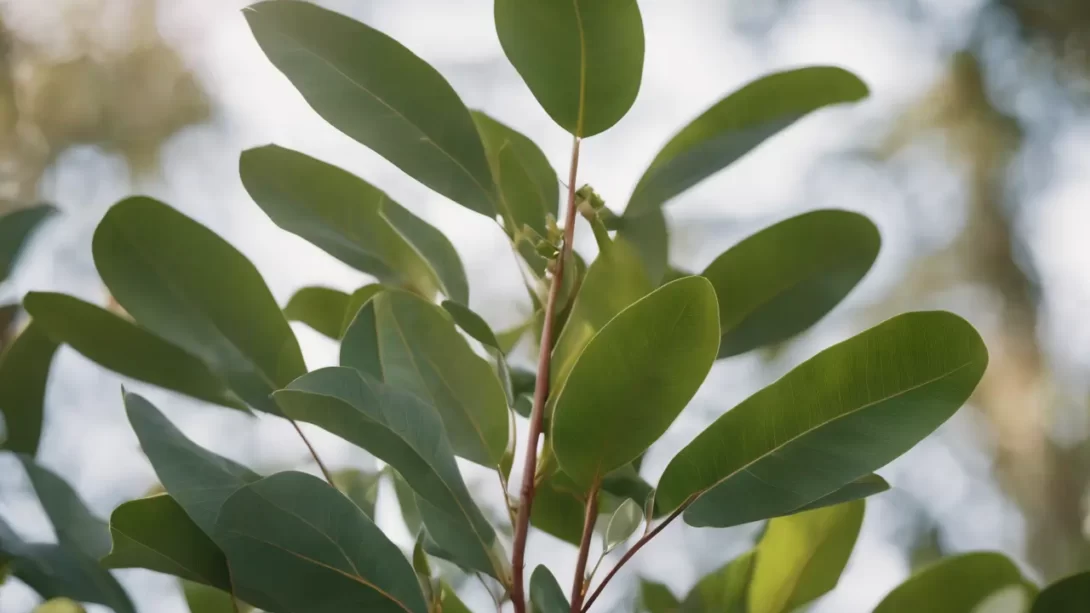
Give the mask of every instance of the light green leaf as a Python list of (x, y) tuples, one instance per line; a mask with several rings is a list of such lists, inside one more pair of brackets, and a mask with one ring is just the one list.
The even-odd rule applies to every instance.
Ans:
[(1090, 602), (1090, 572), (1083, 572), (1060, 580), (1050, 585), (1041, 591), (1033, 605), (1032, 613), (1083, 613)]
[(585, 502), (580, 496), (563, 486), (550, 476), (542, 480), (535, 490), (534, 503), (531, 512), (531, 525), (540, 530), (572, 545), (578, 546), (582, 536), (585, 508)]
[(887, 595), (877, 607), (873, 613), (916, 613), (920, 611), (931, 613), (973, 613), (975, 607), (997, 592), (1012, 587), (1023, 587), (1031, 597), (1036, 595), (1036, 588), (1029, 584), (1015, 565), (1002, 554), (988, 552), (976, 552), (943, 559), (919, 571)]
[(589, 137), (609, 129), (626, 114), (635, 99), (641, 85), (644, 57), (644, 35), (641, 15), (636, 0), (495, 0), (494, 15), (500, 42), (506, 54), (541, 105), (557, 124), (576, 136)]
[(509, 436), (508, 409), (503, 387), (488, 362), (476, 354), (457, 330), (454, 323), (443, 309), (407, 292), (392, 290), (378, 294), (362, 308), (346, 333), (341, 346), (341, 363), (396, 388), (407, 390), (421, 397), (437, 410), (443, 421), (447, 435), (456, 454), (484, 466), (497, 467), (501, 462)]
[(248, 412), (241, 400), (229, 390), (225, 382), (211, 372), (208, 365), (192, 354), (128, 320), (99, 307), (67, 295), (43, 292), (30, 292), (24, 299), (24, 306), (54, 342), (67, 344), (88, 359), (118, 374), (216, 404)]
[(359, 288), (349, 296), (348, 304), (341, 327), (341, 331), (338, 338), (343, 338), (349, 327), (362, 307), (375, 296), (381, 292), (390, 289), (380, 284), (370, 284)]
[(571, 607), (562, 589), (549, 569), (542, 565), (538, 565), (531, 576), (530, 589), (531, 613), (568, 613)]
[(626, 541), (636, 532), (643, 520), (643, 509), (639, 504), (630, 499), (625, 499), (613, 513), (608, 523), (604, 537), (604, 551), (608, 553)]
[(482, 137), (499, 195), (499, 209), (506, 225), (508, 234), (513, 235), (527, 225), (542, 236), (547, 234), (546, 216), (552, 215), (554, 219), (558, 216), (559, 200), (559, 184), (557, 175), (538, 146), (522, 134), (481, 112), (473, 111), (472, 116)]
[(374, 518), (376, 504), (382, 472), (367, 472), (356, 469), (343, 469), (332, 474), (334, 485), (352, 501), (370, 518)]
[(877, 228), (864, 215), (838, 210), (820, 210), (803, 214), (778, 223), (747, 238), (722, 254), (706, 268), (702, 275), (710, 280), (719, 295), (732, 297), (720, 302), (720, 319), (723, 335), (719, 356), (727, 357), (784, 341), (808, 329), (841, 302), (868, 272), (878, 255), (881, 241)]
[(386, 283), (406, 287), (430, 296), (439, 291), (458, 301), (468, 301), (468, 287), (461, 261), (453, 246), (443, 234), (388, 197), (384, 192), (342, 169), (299, 152), (273, 145), (243, 151), (239, 164), (241, 179), (251, 197), (278, 226), (307, 240), (341, 261)]
[(445, 583), (441, 583), (441, 606), (440, 611), (443, 613), (472, 613), (470, 609), (460, 600), (454, 590), (450, 586)]
[(286, 613), (340, 613), (347, 610), (396, 613), (427, 613), (428, 609), (413, 570), (399, 550), (358, 507), (330, 486), (316, 477), (296, 472), (284, 472), (248, 484), (231, 495), (224, 504), (215, 523), (215, 536), (231, 561), (232, 574), (239, 583), (251, 585), (279, 604), (277, 609)]
[(111, 515), (109, 528), (113, 541), (113, 547), (102, 561), (103, 566), (110, 569), (131, 568), (142, 568), (176, 576), (189, 581), (203, 584), (228, 592), (232, 589), (230, 574), (224, 554), (217, 546), (186, 513), (174, 498), (165, 494), (124, 502)]
[(685, 127), (663, 147), (637, 184), (625, 213), (625, 217), (635, 217), (660, 207), (668, 201), (734, 162), (772, 136), (812, 112), (829, 105), (860, 100), (868, 95), (868, 88), (858, 77), (840, 68), (817, 66), (791, 70), (762, 77), (722, 99)]
[(283, 309), (285, 317), (290, 321), (298, 321), (304, 323), (319, 333), (336, 340), (340, 338), (350, 299), (349, 294), (330, 288), (318, 286), (308, 286), (300, 289), (293, 295)]
[(40, 224), (57, 212), (57, 209), (49, 205), (39, 205), (10, 212), (0, 217), (0, 282), (5, 281), (11, 274), (24, 247)]
[(662, 584), (645, 580), (640, 580), (639, 610), (644, 613), (678, 613), (681, 605), (668, 587)]
[(491, 173), (481, 140), (470, 114), (451, 86), (436, 70), (392, 38), (364, 24), (309, 3), (276, 0), (257, 3), (243, 11), (253, 33), (269, 60), (289, 79), (315, 111), (336, 128), (371, 149), (426, 186), (480, 214), (493, 218), (497, 209)]
[(622, 218), (615, 240), (616, 244), (627, 243), (637, 253), (649, 279), (656, 285), (664, 281), (669, 269), (669, 234), (665, 217), (661, 209), (654, 209), (640, 215)]
[(880, 476), (872, 473), (859, 478), (831, 493), (825, 496), (792, 511), (792, 514), (813, 510), (863, 499), (886, 491), (890, 489), (888, 482)]
[(697, 499), (684, 513), (690, 525), (725, 527), (790, 513), (845, 486), (898, 457), (940, 426), (967, 400), (983, 374), (989, 358), (979, 334), (964, 320), (947, 312), (919, 312), (900, 315), (816, 355), (716, 420), (669, 463), (657, 487), (659, 511), (667, 514), (693, 498)]
[(756, 550), (756, 561), (749, 592), (748, 613), (789, 613), (831, 591), (837, 584), (854, 546), (862, 524), (865, 506), (862, 500), (771, 520)]
[(89, 557), (96, 560), (101, 558), (110, 551), (110, 536), (106, 523), (94, 515), (87, 507), (76, 491), (59, 476), (50, 470), (36, 463), (30, 456), (23, 454), (15, 455), (21, 463), (45, 512), (53, 526), (59, 545), (78, 550)]
[(3, 415), (7, 438), (1, 440), (3, 449), (35, 457), (41, 437), (46, 386), (50, 368), (58, 344), (49, 338), (41, 327), (32, 322), (0, 353), (0, 411)]
[(694, 586), (678, 609), (680, 613), (747, 613), (751, 611), (747, 606), (750, 584), (753, 577), (757, 551), (753, 550), (742, 555), (712, 573), (705, 576)]
[(666, 285), (629, 306), (606, 324), (584, 349), (559, 393), (552, 422), (552, 443), (561, 468), (585, 489), (615, 469), (633, 460), (662, 435), (693, 396), (709, 371), (718, 348), (718, 308), (714, 291), (708, 281), (699, 277), (687, 277)]
[(198, 223), (166, 205), (148, 198), (138, 197), (126, 199), (111, 208), (95, 231), (92, 248), (97, 269), (118, 302), (140, 325), (204, 361), (251, 407), (277, 415), (278, 411), (268, 395), (307, 371), (300, 349), (288, 323), (255, 266), (231, 245)]
[(85, 609), (77, 603), (66, 598), (59, 598), (50, 600), (40, 605), (34, 609), (32, 613), (85, 613)]
[(428, 514), (421, 508), (424, 523), (439, 546), (455, 555), (464, 566), (499, 576), (505, 571), (494, 556), (495, 533), (472, 499), (459, 472), (440, 419), (434, 408), (412, 393), (366, 379), (356, 370), (342, 366), (318, 370), (300, 378), (274, 396), (286, 415), (321, 427), (368, 451), (395, 468), (420, 498), (431, 503), (436, 512)]
[(231, 594), (202, 584), (188, 581), (182, 581), (183, 593), (190, 613), (249, 613), (254, 610), (247, 605), (236, 602)]

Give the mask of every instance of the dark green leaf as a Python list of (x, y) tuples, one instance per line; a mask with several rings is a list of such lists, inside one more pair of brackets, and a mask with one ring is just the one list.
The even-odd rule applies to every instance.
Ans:
[(631, 499), (625, 499), (613, 513), (608, 523), (604, 537), (604, 551), (608, 553), (629, 539), (639, 527), (644, 517), (642, 506)]
[(786, 340), (809, 328), (835, 307), (865, 276), (877, 257), (881, 241), (877, 228), (864, 216), (846, 211), (820, 210), (803, 214), (778, 223), (747, 238), (722, 254), (701, 274), (710, 280), (719, 295), (732, 297), (720, 302), (720, 319), (723, 335), (719, 357), (728, 357)]
[(589, 137), (609, 129), (627, 113), (638, 93), (642, 77), (644, 57), (644, 35), (641, 15), (636, 0), (495, 0), (494, 10), (497, 32), (505, 53), (544, 109), (560, 126), (577, 136)]
[(681, 605), (668, 587), (659, 583), (641, 580), (640, 584), (639, 611), (646, 613), (678, 613)]
[(789, 613), (831, 591), (837, 584), (854, 546), (863, 520), (865, 504), (862, 500), (774, 519), (770, 522), (756, 550), (756, 561), (749, 590), (748, 613)]
[(18, 453), (24, 453), (32, 457), (36, 454), (41, 436), (46, 386), (51, 363), (57, 347), (56, 343), (48, 337), (41, 327), (31, 322), (0, 355), (0, 411), (3, 415), (7, 438), (3, 441), (3, 448)]
[(699, 277), (688, 277), (666, 285), (636, 302), (609, 321), (587, 345), (576, 362), (559, 393), (552, 422), (552, 442), (561, 468), (585, 489), (613, 470), (633, 460), (662, 435), (693, 396), (711, 368), (718, 346), (718, 308), (714, 291), (707, 280)]
[(534, 503), (531, 512), (531, 525), (536, 528), (572, 545), (578, 546), (582, 536), (585, 508), (584, 501), (572, 491), (563, 487), (550, 477), (543, 480), (535, 489)]
[(786, 514), (828, 495), (897, 458), (941, 425), (967, 400), (983, 374), (989, 358), (979, 334), (965, 320), (946, 312), (918, 312), (901, 315), (824, 351), (721, 416), (671, 461), (658, 484), (659, 511), (667, 514), (692, 497), (700, 497), (684, 514), (690, 525), (725, 527)]
[(558, 177), (542, 151), (527, 137), (481, 112), (473, 111), (472, 115), (484, 143), (499, 195), (499, 211), (504, 219), (509, 234), (513, 235), (527, 225), (542, 236), (547, 234), (546, 216), (558, 217), (559, 189)]
[(213, 403), (249, 412), (246, 406), (230, 391), (222, 380), (210, 371), (209, 366), (193, 355), (147, 330), (104, 309), (64, 294), (31, 292), (24, 298), (24, 305), (35, 321), (55, 342), (67, 344), (90, 360), (119, 374)]
[[(1003, 555), (996, 553), (978, 552), (965, 554), (944, 559), (919, 571), (887, 595), (877, 607), (873, 613), (917, 613), (924, 610), (930, 613), (973, 613), (977, 606), (996, 593), (1007, 588), (1023, 588), (1033, 597), (1037, 589), (1029, 585), (1017, 567)], [(1050, 609), (1047, 613), (1057, 613)]]
[(267, 396), (307, 371), (293, 331), (254, 265), (232, 246), (200, 224), (164, 204), (140, 196), (124, 200), (110, 209), (96, 230), (93, 241), (93, 253), (97, 269), (118, 302), (142, 326), (204, 361), (242, 398), (254, 408), (275, 414), (279, 411)]
[(694, 586), (678, 609), (682, 613), (748, 613), (747, 603), (751, 580), (754, 574), (756, 551), (750, 551), (704, 577)]
[(880, 476), (872, 473), (859, 478), (835, 491), (825, 496), (792, 511), (793, 514), (822, 508), (862, 499), (884, 492), (890, 489), (888, 482)]
[(52, 524), (60, 545), (78, 550), (89, 557), (96, 560), (106, 555), (110, 549), (110, 536), (106, 523), (94, 515), (86, 506), (76, 491), (58, 475), (35, 462), (29, 455), (17, 454), (41, 504)]
[(335, 340), (340, 338), (350, 298), (349, 294), (330, 288), (318, 286), (308, 286), (300, 289), (292, 296), (283, 310), (285, 317), (290, 321), (300, 321), (320, 333)]
[(33, 207), (16, 210), (0, 217), (0, 282), (6, 280), (12, 272), (23, 249), (34, 232), (42, 222), (58, 211), (50, 205), (39, 205)]
[(684, 128), (665, 145), (637, 184), (625, 213), (626, 217), (635, 217), (660, 207), (674, 197), (734, 162), (772, 136), (813, 111), (833, 104), (856, 101), (867, 96), (868, 88), (858, 77), (840, 68), (818, 66), (785, 71), (760, 78), (718, 102)]
[(385, 193), (359, 178), (337, 167), (301, 153), (274, 145), (269, 145), (244, 151), (239, 164), (243, 184), (253, 199), (278, 226), (307, 240), (343, 262), (384, 282), (413, 289), (429, 296), (439, 291), (458, 301), (468, 301), (468, 287), (461, 261), (453, 246), (444, 235), (388, 197)]
[(571, 607), (562, 589), (549, 569), (542, 565), (538, 565), (531, 576), (530, 593), (531, 608), (533, 613), (568, 613)]
[(500, 349), (499, 343), (494, 333), (489, 325), (483, 318), (467, 307), (454, 301), (447, 300), (442, 303), (442, 308), (446, 310), (457, 325), (470, 336), (487, 347), (495, 349)]
[(224, 554), (170, 495), (161, 494), (124, 503), (111, 514), (109, 530), (113, 540), (113, 547), (102, 561), (104, 567), (113, 569), (126, 568), (142, 568), (168, 574), (231, 592), (231, 578)]
[(315, 111), (333, 126), (375, 151), (421, 183), (466, 207), (491, 218), (497, 211), (491, 173), (481, 140), (471, 116), (451, 86), (435, 69), (390, 37), (359, 22), (308, 3), (278, 0), (257, 3), (243, 12), (256, 39), (272, 63), (283, 72)]
[(369, 517), (374, 518), (376, 504), (382, 472), (367, 472), (355, 469), (345, 469), (333, 473), (334, 485), (351, 500)]
[(295, 381), (286, 389), (276, 393), (275, 398), (287, 416), (317, 425), (368, 451), (395, 468), (421, 499), (431, 502), (436, 512), (428, 514), (421, 508), (424, 523), (439, 546), (457, 556), (462, 565), (499, 576), (505, 571), (497, 566), (495, 533), (473, 501), (461, 477), (438, 415), (434, 409), (414, 394), (363, 378), (355, 369), (335, 367), (315, 371)]
[(425, 400), (439, 412), (454, 451), (459, 456), (488, 467), (498, 467), (506, 448), (509, 434), (507, 401), (501, 383), (489, 364), (474, 352), (444, 310), (416, 296), (403, 291), (389, 290), (377, 295), (363, 307), (347, 331), (341, 346), (341, 363), (394, 387), (412, 392)]
[(398, 613), (427, 613), (428, 609), (413, 570), (397, 548), (356, 505), (320, 479), (303, 473), (284, 472), (248, 484), (232, 494), (224, 504), (215, 523), (215, 536), (231, 561), (232, 574), (240, 584), (252, 585), (280, 605), (277, 609), (288, 613), (342, 613), (347, 610)]
[(1090, 601), (1090, 572), (1085, 572), (1062, 579), (1048, 586), (1040, 593), (1033, 605), (1032, 613), (1084, 613)]

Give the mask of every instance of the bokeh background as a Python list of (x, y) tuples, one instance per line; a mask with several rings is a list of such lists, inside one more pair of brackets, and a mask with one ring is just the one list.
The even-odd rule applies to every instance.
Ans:
[[(818, 613), (866, 613), (913, 569), (942, 555), (969, 550), (1000, 550), (1015, 558), (1034, 579), (1050, 580), (1090, 565), (1090, 7), (1086, 0), (639, 0), (647, 34), (647, 59), (641, 93), (630, 113), (611, 131), (585, 142), (580, 176), (613, 204), (623, 203), (654, 153), (678, 128), (725, 94), (768, 71), (818, 63), (838, 64), (859, 74), (873, 90), (867, 102), (817, 113), (667, 207), (673, 265), (697, 271), (746, 234), (807, 209), (833, 207), (861, 211), (876, 221), (883, 235), (883, 253), (865, 281), (832, 315), (798, 339), (764, 353), (720, 361), (695, 401), (646, 458), (643, 475), (654, 484), (669, 458), (715, 417), (818, 350), (904, 310), (942, 308), (962, 314), (983, 332), (992, 354), (988, 374), (969, 405), (919, 447), (881, 471), (894, 490), (870, 500), (860, 541), (838, 588), (811, 608)], [(109, 206), (130, 193), (152, 194), (216, 230), (255, 262), (282, 303), (299, 287), (316, 283), (350, 291), (368, 279), (272, 224), (242, 190), (236, 167), (242, 149), (274, 141), (341, 166), (369, 180), (449, 234), (467, 264), (474, 308), (499, 328), (518, 323), (530, 310), (506, 239), (495, 225), (425, 189), (370, 151), (325, 124), (262, 55), (239, 12), (245, 0), (0, 0), (0, 210), (49, 201), (64, 211), (39, 234), (0, 296), (14, 301), (31, 289), (63, 291), (103, 305), (108, 298), (91, 262), (91, 232)], [(549, 120), (504, 57), (495, 33), (489, 0), (324, 0), (319, 3), (383, 29), (442, 71), (470, 107), (482, 109), (538, 141), (558, 171), (566, 174), (569, 137)], [(62, 348), (49, 385), (41, 461), (67, 477), (101, 516), (154, 485), (154, 476), (123, 416), (119, 378)], [(160, 390), (141, 389), (195, 440), (261, 471), (314, 467), (286, 422), (207, 407)], [(625, 612), (637, 574), (664, 582), (681, 595), (699, 577), (750, 546), (757, 526), (715, 531), (673, 525), (637, 557), (597, 606)], [(29, 538), (51, 539), (50, 529), (14, 460), (0, 457), (0, 513)], [(143, 612), (179, 613), (186, 610), (174, 580), (144, 570), (118, 572)], [(574, 549), (541, 533), (532, 536), (530, 563), (547, 562), (563, 577), (574, 567)], [(312, 434), (329, 465), (374, 467), (373, 460), (329, 435)], [(335, 345), (302, 325), (296, 328), (311, 368), (334, 363)], [(0, 611), (22, 613), (36, 602), (33, 592), (11, 580), (0, 589)], [(401, 543), (412, 543), (389, 490), (379, 500), (379, 520)], [(495, 506), (501, 501), (495, 480), (470, 472), (471, 487)], [(482, 587), (468, 581), (465, 598), (480, 611), (494, 610)], [(589, 257), (595, 248), (585, 225), (576, 246)]]

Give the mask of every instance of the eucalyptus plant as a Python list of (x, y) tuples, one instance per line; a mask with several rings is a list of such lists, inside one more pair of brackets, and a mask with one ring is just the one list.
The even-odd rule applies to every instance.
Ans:
[[(755, 548), (704, 578), (683, 599), (648, 581), (624, 600), (644, 611), (785, 613), (815, 600), (835, 586), (858, 537), (867, 498), (890, 488), (876, 472), (938, 428), (968, 400), (988, 365), (987, 348), (971, 325), (951, 312), (906, 312), (820, 352), (717, 418), (674, 457), (655, 484), (645, 481), (640, 460), (691, 401), (716, 362), (791, 339), (832, 311), (866, 275), (880, 251), (880, 233), (863, 214), (824, 209), (789, 218), (740, 241), (697, 274), (670, 266), (664, 206), (811, 112), (867, 96), (862, 80), (837, 66), (809, 66), (765, 76), (718, 101), (682, 129), (654, 156), (621, 213), (612, 211), (579, 173), (580, 143), (615, 126), (639, 93), (644, 57), (642, 18), (635, 0), (495, 0), (495, 24), (504, 51), (545, 112), (572, 136), (571, 161), (563, 184), (541, 149), (515, 129), (466, 106), (440, 73), (383, 32), (315, 5), (291, 0), (266, 0), (243, 11), (262, 51), (323, 119), (447, 199), (491, 220), (511, 244), (535, 311), (523, 325), (498, 332), (469, 308), (470, 288), (458, 254), (446, 236), (373, 185), (323, 160), (273, 144), (244, 151), (239, 160), (240, 179), (253, 201), (278, 225), (376, 280), (351, 293), (320, 287), (302, 288), (281, 308), (253, 264), (218, 235), (167, 205), (146, 197), (131, 197), (111, 207), (95, 231), (92, 249), (96, 269), (121, 309), (100, 307), (64, 294), (31, 291), (22, 302), (32, 321), (0, 361), (0, 401), (8, 426), (7, 448), (18, 456), (57, 534), (57, 543), (29, 543), (0, 522), (0, 556), (13, 575), (53, 602), (43, 611), (79, 610), (76, 601), (104, 604), (118, 613), (134, 613), (133, 604), (109, 569), (143, 568), (181, 578), (192, 613), (262, 610), (271, 613), (448, 613), (466, 611), (450, 580), (477, 575), (504, 609), (545, 613), (590, 611), (624, 565), (673, 522), (714, 529), (768, 521)], [(294, 470), (265, 476), (194, 443), (147, 399), (123, 390), (125, 413), (162, 486), (160, 493), (120, 504), (106, 523), (89, 512), (70, 485), (35, 460), (49, 359), (60, 343), (120, 375), (235, 411), (267, 413), (293, 424), (322, 477)], [(1002, 555), (983, 553), (943, 561), (896, 589), (876, 611), (965, 611), (1009, 587), (1033, 598), (1038, 588)], [(369, 452), (385, 466), (378, 473), (327, 465), (298, 424), (311, 424)], [(576, 570), (567, 588), (544, 566), (526, 569), (527, 537), (533, 528), (572, 544)], [(416, 546), (404, 552), (373, 522), (377, 486), (390, 479)], [(340, 343), (339, 365), (308, 372), (290, 321), (299, 321)], [(463, 461), (494, 472), (508, 511), (498, 520), (479, 505), (461, 473)], [(1043, 591), (1033, 613), (1076, 610), (1090, 580), (1083, 574)], [(589, 262), (572, 249), (577, 225), (592, 231), (598, 252)], [(519, 344), (538, 348), (537, 365), (517, 364)], [(529, 438), (515, 443), (516, 421), (525, 419)]]

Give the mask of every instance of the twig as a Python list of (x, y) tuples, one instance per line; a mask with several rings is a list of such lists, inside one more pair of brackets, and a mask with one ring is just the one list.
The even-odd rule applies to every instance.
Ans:
[(568, 186), (568, 201), (561, 252), (557, 259), (545, 310), (533, 404), (525, 455), (517, 521), (515, 527), (512, 560), (513, 583), (512, 588), (512, 601), (516, 613), (526, 613), (526, 602), (524, 588), (524, 574), (525, 552), (535, 488), (538, 440), (541, 434), (545, 403), (548, 398), (552, 347), (554, 338), (553, 328), (556, 308), (564, 274), (564, 264), (572, 250), (576, 211), (575, 192), (581, 138), (575, 137), (573, 141)]
[(331, 486), (336, 487), (332, 476), (318, 455), (315, 449), (298, 424), (294, 419), (290, 419), (288, 420), (295, 429), (307, 447), (310, 453), (327, 481)]
[(585, 576), (591, 542), (598, 513), (598, 498), (599, 484), (597, 479), (589, 492), (585, 508), (584, 526), (581, 539), (571, 594), (571, 613), (580, 613), (585, 592)]

